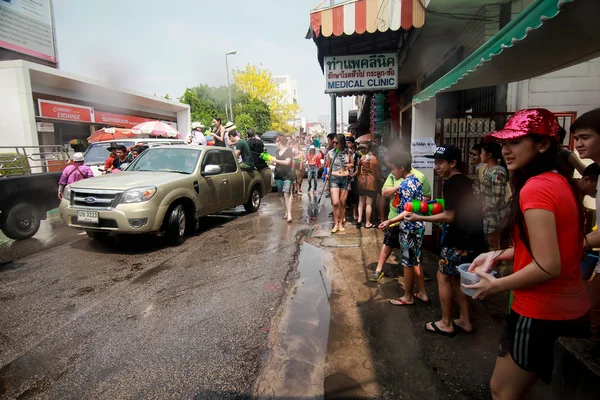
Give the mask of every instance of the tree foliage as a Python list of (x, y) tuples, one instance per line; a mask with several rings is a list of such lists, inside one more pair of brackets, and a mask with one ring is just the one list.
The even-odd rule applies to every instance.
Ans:
[(294, 133), (295, 129), (287, 121), (294, 120), (299, 110), (298, 104), (292, 103), (285, 102), (285, 93), (280, 91), (276, 83), (274, 83), (271, 72), (266, 69), (260, 68), (254, 65), (246, 65), (244, 69), (237, 70), (233, 72), (233, 77), (236, 88), (250, 96), (251, 99), (256, 99), (266, 103), (270, 111), (270, 120), (272, 129), (288, 134)]
[[(201, 122), (207, 127), (211, 126), (214, 118), (217, 117), (221, 118), (225, 124), (226, 118), (226, 107), (228, 107), (228, 91), (226, 86), (217, 87), (213, 87), (206, 85), (201, 85), (190, 88), (187, 88), (179, 99), (183, 103), (190, 105), (191, 120)], [(239, 90), (235, 86), (231, 88), (234, 121), (239, 130), (244, 131), (250, 128), (254, 129), (259, 133), (263, 133), (271, 129), (271, 115), (269, 107), (264, 102), (257, 99), (253, 99), (247, 94)]]

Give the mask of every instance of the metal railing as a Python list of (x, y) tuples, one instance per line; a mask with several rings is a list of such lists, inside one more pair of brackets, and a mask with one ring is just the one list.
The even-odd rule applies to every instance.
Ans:
[(43, 145), (39, 146), (0, 146), (0, 176), (29, 175), (37, 173), (56, 172), (62, 171), (70, 162), (71, 158), (65, 147), (61, 145)]

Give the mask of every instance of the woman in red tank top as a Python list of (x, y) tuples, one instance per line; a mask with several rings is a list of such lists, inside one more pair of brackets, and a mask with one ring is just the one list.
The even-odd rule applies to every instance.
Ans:
[[(500, 343), (498, 356), (490, 385), (494, 399), (519, 399), (525, 396), (538, 378), (549, 384), (552, 376), (554, 345), (559, 336), (582, 337), (589, 334), (589, 315), (590, 303), (584, 288), (579, 265), (582, 253), (583, 233), (583, 206), (573, 179), (562, 175), (557, 170), (557, 163), (559, 126), (553, 113), (544, 109), (525, 109), (513, 115), (502, 130), (490, 134), (486, 139), (501, 141), (503, 155), (510, 173), (513, 195), (501, 237), (501, 250), (481, 254), (469, 268), (481, 277), (480, 283), (464, 287), (478, 289), (473, 298), (483, 298), (496, 292), (513, 290), (514, 299)], [(498, 279), (487, 273), (496, 261), (509, 260), (514, 262), (514, 274)]]

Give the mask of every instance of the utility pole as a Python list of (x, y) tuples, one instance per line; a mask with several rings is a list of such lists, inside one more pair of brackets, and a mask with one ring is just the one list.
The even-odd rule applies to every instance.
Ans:
[(230, 84), (229, 72), (228, 63), (228, 56), (230, 55), (234, 55), (237, 53), (237, 49), (233, 51), (228, 52), (224, 55), (226, 56), (226, 60), (227, 80), (228, 91), (229, 103), (229, 107), (230, 117), (228, 117), (229, 120), (233, 122), (232, 102)]
[(343, 101), (343, 97), (344, 96), (340, 97), (340, 109), (341, 113), (340, 118), (340, 123), (341, 127), (340, 132), (342, 134), (344, 134), (344, 120)]

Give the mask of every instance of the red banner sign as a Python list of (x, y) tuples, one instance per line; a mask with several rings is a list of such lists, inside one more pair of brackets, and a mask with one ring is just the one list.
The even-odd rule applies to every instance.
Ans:
[(144, 122), (151, 121), (151, 119), (141, 117), (119, 114), (112, 113), (99, 111), (95, 111), (95, 122), (112, 126), (119, 127), (132, 128), (137, 125)]
[(94, 122), (94, 113), (93, 108), (89, 107), (57, 102), (46, 100), (38, 99), (39, 113), (41, 117), (48, 118), (71, 121), (88, 122)]

